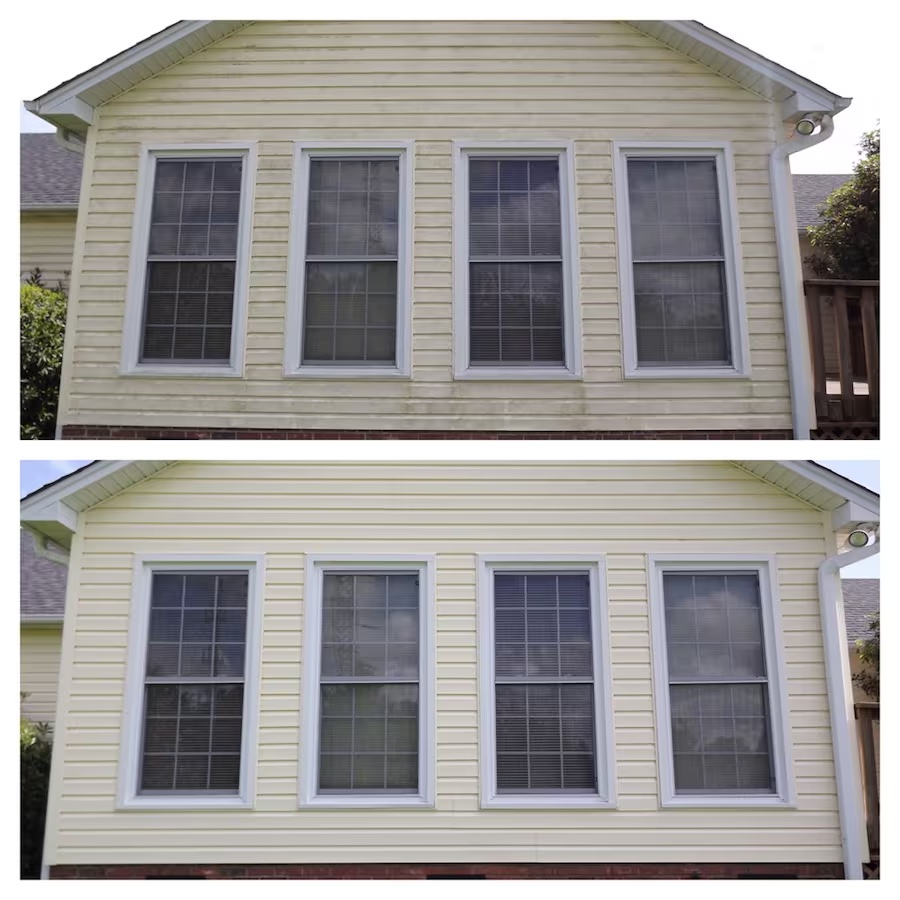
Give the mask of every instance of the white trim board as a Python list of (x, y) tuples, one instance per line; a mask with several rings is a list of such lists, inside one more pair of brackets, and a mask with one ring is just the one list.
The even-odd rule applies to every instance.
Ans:
[[(765, 807), (792, 808), (797, 802), (793, 769), (786, 673), (782, 649), (782, 631), (776, 557), (764, 555), (676, 554), (648, 554), (648, 576), (651, 650), (657, 742), (660, 801), (662, 807), (721, 808)], [(724, 794), (720, 795), (676, 793), (670, 707), (663, 574), (680, 570), (717, 572), (756, 571), (759, 581), (767, 678), (768, 722), (776, 789), (773, 794)]]
[[(436, 645), (435, 626), (436, 556), (427, 554), (347, 553), (314, 553), (306, 555), (303, 592), (304, 630), (302, 683), (302, 714), (299, 737), (298, 806), (302, 808), (359, 808), (434, 807), (436, 795)], [(388, 572), (397, 570), (418, 571), (420, 580), (419, 630), (419, 764), (417, 793), (321, 794), (318, 790), (318, 768), (323, 576), (328, 571), (351, 572)]]
[[(126, 672), (117, 791), (117, 808), (122, 810), (139, 809), (182, 809), (199, 810), (227, 808), (252, 808), (255, 804), (263, 605), (266, 557), (258, 554), (162, 554), (134, 554)], [(143, 722), (145, 671), (150, 619), (150, 595), (153, 571), (176, 571), (232, 570), (249, 572), (243, 691), (244, 700), (242, 730), (240, 786), (237, 795), (209, 796), (203, 794), (139, 795), (138, 783)]]
[[(412, 361), (412, 317), (414, 253), (413, 239), (415, 145), (413, 140), (373, 141), (329, 141), (316, 142), (298, 141), (294, 143), (292, 171), (292, 186), (287, 285), (287, 307), (285, 325), (283, 370), (285, 378), (304, 377), (320, 380), (358, 378), (375, 380), (410, 378)], [(305, 364), (301, 361), (304, 321), (304, 299), (310, 160), (315, 157), (386, 156), (399, 157), (397, 304), (395, 364), (386, 366), (367, 363), (337, 365)]]
[[(480, 808), (517, 809), (613, 809), (617, 807), (609, 616), (605, 558), (578, 554), (526, 554), (486, 553), (477, 555), (478, 669), (478, 700), (480, 712), (479, 754), (480, 758)], [(536, 572), (587, 571), (590, 579), (595, 733), (595, 757), (597, 792), (580, 794), (499, 793), (496, 786), (495, 665), (493, 587), (493, 575), (499, 571)]]

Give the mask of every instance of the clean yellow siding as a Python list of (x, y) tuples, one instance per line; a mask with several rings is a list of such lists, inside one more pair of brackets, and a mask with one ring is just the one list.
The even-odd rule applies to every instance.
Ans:
[[(200, 463), (184, 461), (83, 514), (83, 542), (69, 569), (77, 604), (69, 604), (63, 706), (49, 845), (50, 864), (272, 862), (839, 861), (841, 856), (815, 569), (826, 554), (822, 514), (724, 462), (485, 464), (396, 463)], [(216, 812), (115, 810), (133, 553), (266, 553), (256, 808)], [(436, 553), (437, 800), (435, 810), (300, 810), (297, 803), (305, 553)], [(549, 552), (607, 554), (618, 810), (479, 810), (478, 707), (476, 672), (476, 553)], [(654, 552), (777, 554), (783, 620), (787, 702), (798, 799), (797, 809), (659, 810), (645, 554)]]
[(62, 624), (55, 626), (34, 626), (22, 625), (20, 629), (20, 691), (29, 695), (21, 702), (21, 713), (34, 722), (45, 722), (52, 725), (56, 719), (56, 708), (62, 638)]
[[(121, 424), (227, 427), (423, 429), (754, 429), (790, 427), (789, 393), (767, 158), (778, 134), (773, 105), (620, 22), (378, 22), (256, 22), (120, 96), (98, 110), (85, 162), (89, 194), (83, 243), (79, 240), (80, 285), (62, 402), (62, 424)], [(584, 378), (574, 382), (477, 382), (452, 380), (451, 287), (451, 141), (459, 139), (573, 139), (575, 152)], [(367, 139), (415, 141), (413, 380), (285, 380), (282, 376), (293, 140)], [(745, 380), (623, 381), (612, 168), (613, 140), (732, 141), (753, 377)], [(258, 140), (259, 159), (252, 233), (246, 366), (243, 379), (120, 378), (118, 372), (139, 152), (141, 142), (210, 142)]]
[(69, 280), (73, 265), (73, 253), (75, 241), (76, 215), (75, 210), (67, 212), (45, 213), (22, 213), (20, 217), (20, 278), (24, 281), (36, 266), (42, 270), (44, 284), (54, 288), (57, 282), (61, 282), (68, 287)]

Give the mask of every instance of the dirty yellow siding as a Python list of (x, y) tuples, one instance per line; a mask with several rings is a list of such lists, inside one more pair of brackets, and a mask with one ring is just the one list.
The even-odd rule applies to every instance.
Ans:
[(20, 629), (20, 691), (28, 695), (21, 701), (21, 713), (34, 722), (53, 724), (56, 718), (57, 689), (59, 680), (62, 626), (58, 625), (22, 625)]
[[(83, 514), (83, 534), (73, 553), (60, 720), (48, 864), (336, 862), (743, 862), (837, 862), (841, 853), (815, 570), (826, 553), (822, 514), (726, 463), (310, 463), (181, 462)], [(115, 810), (133, 554), (154, 552), (266, 554), (256, 808), (202, 812)], [(299, 810), (297, 796), (300, 722), (305, 553), (434, 553), (436, 557), (437, 798), (435, 810)], [(554, 552), (607, 555), (618, 810), (483, 810), (479, 809), (478, 706), (476, 671), (476, 553), (502, 552), (547, 554)], [(787, 705), (798, 801), (796, 809), (659, 809), (648, 607), (648, 552), (776, 554), (782, 606)]]
[(43, 274), (43, 281), (46, 286), (55, 287), (58, 281), (68, 287), (73, 264), (76, 223), (76, 211), (63, 212), (23, 212), (20, 216), (20, 278), (24, 282), (35, 267), (39, 267)]
[[(277, 428), (594, 430), (790, 428), (789, 390), (767, 158), (777, 136), (774, 105), (620, 22), (384, 22), (255, 22), (97, 109), (85, 161), (87, 193), (85, 232), (78, 245), (78, 309), (70, 332), (62, 410), (62, 424)], [(452, 372), (451, 223), (452, 140), (465, 139), (574, 140), (584, 373), (581, 381), (454, 381)], [(415, 144), (412, 380), (283, 378), (293, 140), (414, 140)], [(614, 140), (732, 141), (752, 372), (748, 379), (623, 380), (612, 167)], [(119, 377), (123, 316), (139, 154), (143, 142), (210, 142), (258, 140), (259, 159), (252, 227), (246, 367), (242, 378)]]

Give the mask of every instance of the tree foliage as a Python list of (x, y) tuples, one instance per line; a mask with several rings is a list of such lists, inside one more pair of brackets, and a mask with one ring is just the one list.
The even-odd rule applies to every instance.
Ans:
[(880, 648), (880, 613), (875, 613), (871, 618), (869, 625), (870, 635), (865, 639), (857, 640), (857, 654), (863, 665), (862, 671), (852, 676), (853, 681), (870, 697), (874, 700), (879, 700), (880, 686), (879, 652)]
[(864, 134), (859, 144), (862, 158), (855, 164), (852, 178), (828, 197), (821, 213), (822, 224), (809, 228), (809, 233), (813, 254), (809, 261), (817, 277), (847, 280), (879, 280), (879, 193), (880, 171), (880, 128)]
[(20, 724), (20, 874), (21, 879), (40, 879), (52, 747), (48, 726), (44, 723), (35, 723), (21, 717)]
[(64, 341), (67, 299), (61, 285), (51, 290), (43, 285), (40, 270), (34, 269), (28, 282), (20, 287), (20, 331), (21, 351), (20, 374), (20, 437), (24, 439), (54, 439), (55, 426)]

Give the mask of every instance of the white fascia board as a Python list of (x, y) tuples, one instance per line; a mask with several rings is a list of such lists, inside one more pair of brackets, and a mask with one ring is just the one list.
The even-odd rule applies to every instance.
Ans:
[(836, 473), (808, 461), (777, 461), (779, 465), (798, 475), (804, 477), (848, 501), (852, 501), (860, 506), (876, 520), (880, 519), (880, 498), (878, 494)]
[(62, 625), (64, 621), (63, 616), (51, 615), (24, 615), (20, 617), (20, 626), (39, 627), (46, 627)]
[[(797, 112), (827, 112), (833, 115), (850, 105), (850, 99), (841, 97), (807, 79), (695, 21), (664, 20), (667, 27), (704, 44), (711, 49), (732, 59), (794, 92), (797, 97), (796, 104), (804, 108)], [(790, 110), (794, 98), (789, 98), (784, 109)]]

